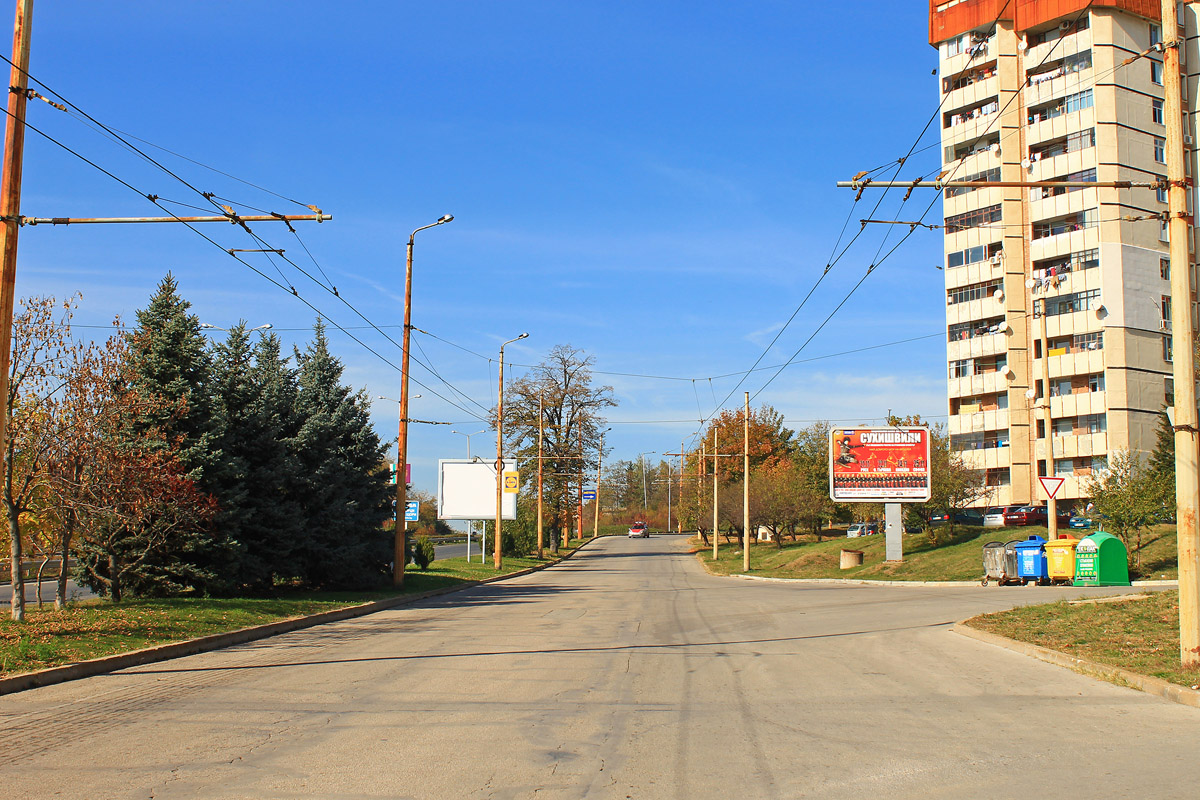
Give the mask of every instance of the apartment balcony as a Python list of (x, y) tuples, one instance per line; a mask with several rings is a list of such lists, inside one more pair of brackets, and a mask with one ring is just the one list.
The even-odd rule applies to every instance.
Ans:
[[(1103, 324), (1096, 314), (1099, 306), (1103, 304), (1103, 294), (1099, 301), (1094, 307), (1078, 311), (1048, 316), (1046, 320), (1047, 336), (1051, 339), (1055, 339), (1065, 336), (1103, 330)], [(1060, 292), (1056, 295), (1039, 295), (1039, 299), (1046, 297), (1054, 297), (1066, 293)], [(1102, 350), (1088, 351), (1088, 356), (1097, 353), (1102, 354)], [(1064, 372), (1058, 374), (1079, 374), (1079, 372)], [(1053, 375), (1055, 367), (1052, 362), (1051, 369)], [(1103, 364), (1103, 358), (1098, 363)]]
[(981, 447), (977, 449), (960, 450), (954, 451), (962, 460), (963, 464), (970, 469), (977, 470), (982, 470), (1009, 467), (1011, 466), (1011, 447)]
[(948, 430), (951, 435), (1007, 430), (1009, 426), (1008, 409), (997, 409), (973, 411), (965, 410), (966, 406), (960, 406), (959, 414), (950, 416), (948, 422)]
[[(1102, 373), (1104, 369), (1104, 352), (1102, 348), (1093, 350), (1084, 350), (1055, 356), (1055, 351), (1050, 351), (1049, 371), (1052, 378), (1073, 375)], [(1077, 329), (1076, 333), (1083, 332)], [(1040, 369), (1036, 374), (1041, 374)]]
[(1007, 392), (1009, 380), (999, 371), (948, 379), (948, 395), (953, 398), (966, 397), (1003, 392)]
[[(979, 103), (990, 97), (998, 96), (998, 79), (995, 75), (975, 83), (952, 91), (946, 95), (942, 105), (942, 109), (957, 109)], [(954, 130), (957, 126), (942, 129), (944, 133)]]
[[(1035, 200), (1030, 203), (1030, 220), (1044, 220), (1081, 212), (1099, 207), (1098, 188), (1085, 188)], [(1057, 160), (1065, 157), (1061, 156), (1051, 160)], [(1050, 177), (1061, 177), (1060, 173)]]
[[(1097, 456), (1106, 454), (1108, 450), (1108, 441), (1107, 432), (1096, 433), (1055, 435), (1054, 440), (1054, 454), (1056, 459)], [(1039, 442), (1040, 449), (1043, 442)]]
[(1001, 259), (980, 261), (953, 268), (946, 269), (946, 286), (947, 290), (985, 282), (1003, 277), (1003, 263)]
[(1100, 241), (1100, 232), (1098, 224), (1073, 230), (1032, 240), (1030, 244), (1030, 261), (1037, 261), (1055, 256), (1099, 247)]
[(1056, 38), (1025, 50), (1023, 57), (1023, 63), (1027, 65), (1034, 65), (1076, 54), (1092, 47), (1092, 33), (1090, 29), (1067, 34), (1062, 37)]
[(946, 313), (947, 325), (953, 325), (977, 320), (992, 319), (1004, 315), (1004, 307), (1003, 302), (990, 295), (984, 298), (951, 304), (948, 304)]
[(1007, 338), (1004, 334), (1002, 328), (1001, 332), (985, 334), (966, 339), (948, 342), (947, 349), (947, 361), (953, 361), (990, 356), (1007, 352)]
[(1105, 413), (1107, 409), (1106, 391), (1096, 391), (1094, 392), (1083, 392), (1050, 398), (1051, 415), (1055, 418), (1070, 417), (1089, 414), (1098, 414)]
[[(1096, 126), (1095, 106), (1064, 113), (1026, 125), (1026, 141), (1032, 149), (1041, 143), (1061, 138), (1073, 133)], [(1054, 177), (1046, 172), (1050, 162), (1061, 156), (1050, 159), (1043, 159), (1033, 162), (1034, 171), (1047, 178)]]

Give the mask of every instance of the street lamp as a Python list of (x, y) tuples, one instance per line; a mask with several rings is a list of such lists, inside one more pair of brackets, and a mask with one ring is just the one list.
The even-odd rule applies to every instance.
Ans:
[[(407, 454), (408, 422), (408, 394), (411, 317), (411, 300), (414, 239), (416, 233), (452, 221), (454, 216), (447, 214), (430, 224), (417, 228), (410, 234), (407, 245), (405, 294), (403, 317), (400, 413), (397, 466), (397, 476), (401, 475), (405, 469)], [(405, 536), (405, 525), (399, 524), (399, 511), (405, 507), (406, 495), (405, 481), (397, 479), (397, 524), (395, 528), (394, 543), (393, 582), (396, 587), (403, 586), (406, 557)]]
[(470, 437), (477, 434), (486, 432), (486, 429), (471, 433), (464, 433), (452, 430), (451, 433), (464, 436), (467, 440), (467, 455), (469, 461), (471, 458), (471, 454)]
[(598, 458), (597, 469), (597, 480), (594, 504), (594, 519), (593, 538), (598, 537), (598, 527), (600, 511), (600, 488), (602, 468), (604, 434), (611, 431), (611, 427), (599, 432)]
[(496, 519), (494, 539), (494, 553), (493, 557), (495, 570), (500, 570), (502, 565), (501, 544), (503, 477), (504, 464), (503, 459), (503, 387), (504, 349), (507, 344), (527, 338), (529, 334), (526, 332), (501, 344), (499, 351), (497, 424), (496, 492)]
[(647, 451), (638, 455), (641, 463), (641, 467), (643, 482), (643, 493), (644, 497), (643, 508), (648, 511), (648, 499), (646, 487), (646, 479), (644, 455), (657, 453), (657, 451)]

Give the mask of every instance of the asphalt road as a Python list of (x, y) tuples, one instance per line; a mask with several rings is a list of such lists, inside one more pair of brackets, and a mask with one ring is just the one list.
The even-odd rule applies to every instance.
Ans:
[(220, 651), (0, 698), (0, 725), (6, 734), (1, 771), (6, 797), (171, 798), (737, 798), (1156, 798), (1193, 796), (1200, 779), (1200, 711), (1096, 680), (955, 634), (948, 624), (982, 611), (1096, 590), (1001, 587), (894, 587), (760, 582), (707, 576), (675, 536), (602, 538), (559, 567), (382, 613)]
[[(67, 596), (69, 601), (91, 598), (96, 596), (89, 588), (79, 585), (73, 580), (67, 580)], [(53, 605), (56, 588), (56, 580), (41, 581), (42, 598), (45, 603)], [(36, 605), (37, 595), (37, 582), (26, 582), (24, 586), (24, 594), (27, 604)], [(12, 598), (12, 588), (10, 584), (2, 584), (0, 588), (0, 606), (10, 606)]]

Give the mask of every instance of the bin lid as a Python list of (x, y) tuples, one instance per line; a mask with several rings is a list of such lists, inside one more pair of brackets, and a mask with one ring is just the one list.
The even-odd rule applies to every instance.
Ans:
[(1078, 540), (1073, 537), (1060, 537), (1059, 539), (1047, 541), (1044, 546), (1048, 549), (1057, 549), (1061, 548), (1066, 549), (1074, 549), (1078, 544)]
[(1033, 548), (1040, 548), (1046, 544), (1046, 540), (1039, 536), (1033, 535), (1022, 541), (1018, 541), (1015, 545), (1016, 549)]
[(992, 541), (985, 544), (984, 549), (1002, 548), (1005, 546), (1003, 542), (996, 541)]
[[(1097, 531), (1087, 536), (1080, 540), (1077, 546), (1077, 550), (1094, 552), (1098, 552), (1103, 542), (1110, 540), (1115, 540), (1120, 542), (1120, 538), (1102, 531)], [(1123, 548), (1123, 543), (1120, 544)]]

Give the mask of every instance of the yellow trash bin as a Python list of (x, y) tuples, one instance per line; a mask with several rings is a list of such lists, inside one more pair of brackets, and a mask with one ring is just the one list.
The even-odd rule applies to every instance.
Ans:
[(1051, 583), (1072, 583), (1075, 575), (1075, 551), (1078, 540), (1072, 537), (1064, 537), (1056, 540), (1048, 541), (1044, 545), (1047, 561), (1048, 573)]

